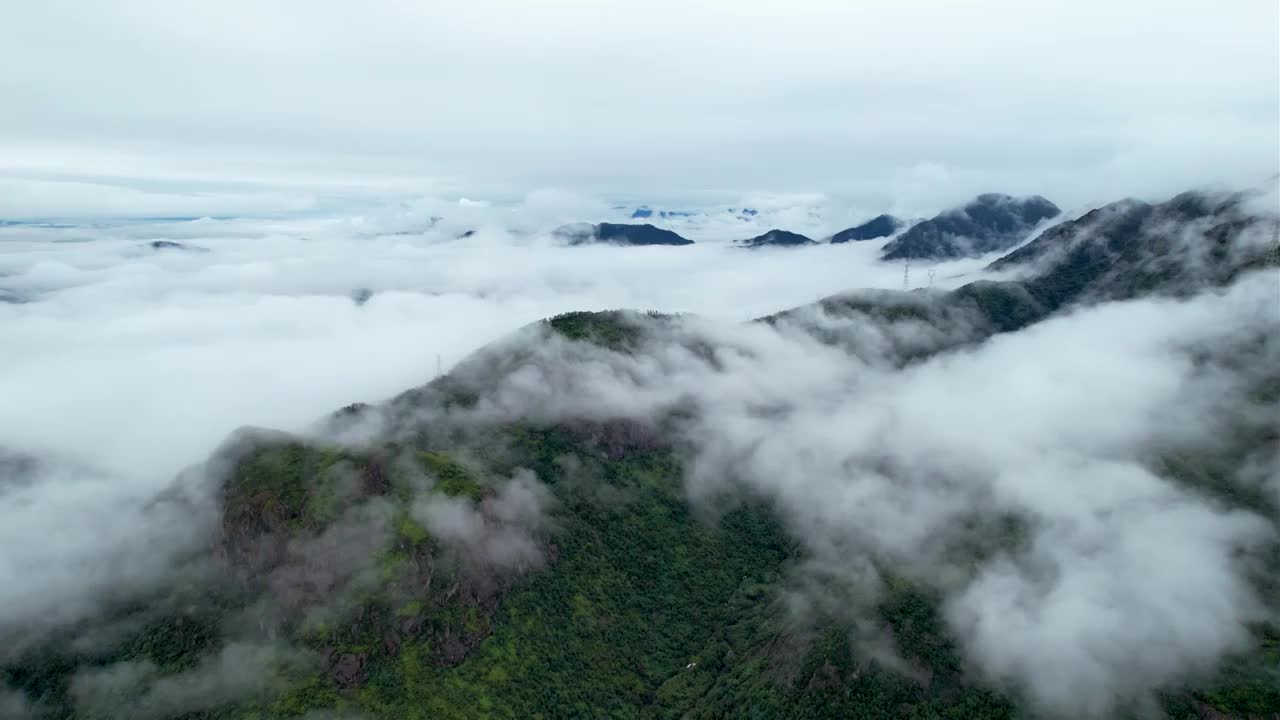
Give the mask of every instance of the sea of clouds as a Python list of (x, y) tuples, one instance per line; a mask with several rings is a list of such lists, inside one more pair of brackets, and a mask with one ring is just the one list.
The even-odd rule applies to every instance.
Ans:
[[(1257, 366), (1225, 367), (1262, 334), (1260, 362), (1275, 358), (1274, 273), (1251, 276), (1229, 291), (1187, 301), (1145, 300), (1084, 310), (910, 368), (819, 342), (786, 322), (776, 327), (742, 322), (855, 288), (954, 287), (984, 277), (989, 257), (912, 267), (877, 260), (882, 241), (747, 251), (730, 242), (781, 225), (822, 237), (846, 225), (849, 212), (821, 198), (752, 199), (755, 216), (716, 206), (663, 222), (698, 242), (686, 247), (565, 246), (550, 230), (568, 220), (626, 221), (635, 207), (547, 190), (510, 205), (464, 200), (385, 203), (358, 213), (21, 222), (0, 227), (0, 449), (0, 626), (83, 617), (111, 587), (152, 581), (195, 529), (151, 502), (185, 468), (204, 459), (235, 429), (247, 425), (303, 432), (325, 413), (355, 401), (377, 402), (430, 380), (480, 348), (542, 318), (568, 311), (631, 308), (693, 314), (676, 325), (676, 343), (632, 359), (548, 339), (484, 401), (506, 412), (568, 418), (599, 414), (651, 419), (690, 399), (704, 412), (687, 430), (697, 452), (688, 482), (695, 499), (744, 488), (772, 498), (806, 545), (814, 572), (850, 586), (878, 582), (865, 563), (872, 556), (894, 558), (913, 578), (946, 592), (946, 618), (983, 675), (1031, 694), (1044, 708), (1101, 713), (1161, 686), (1204, 672), (1223, 654), (1248, 647), (1245, 624), (1268, 617), (1248, 582), (1249, 554), (1271, 540), (1275, 529), (1256, 514), (1228, 510), (1153, 475), (1149, 459), (1169, 447), (1220, 442)], [(949, 539), (972, 513), (994, 509), (1024, 518), (1029, 528), (1025, 550), (958, 572), (945, 557)], [(917, 332), (912, 327), (870, 330), (866, 319), (809, 315), (827, 332), (866, 348), (876, 332)], [(483, 526), (449, 508), (435, 508), (427, 518), (466, 539)], [(719, 346), (714, 363), (680, 349), (682, 335)], [(1270, 497), (1280, 491), (1266, 473), (1254, 479)]]
[[(354, 401), (378, 402), (431, 379), (482, 346), (537, 320), (567, 311), (630, 308), (692, 313), (733, 324), (855, 287), (902, 287), (903, 267), (877, 262), (879, 242), (811, 247), (800, 251), (735, 249), (728, 238), (752, 236), (792, 216), (817, 217), (814, 202), (764, 204), (747, 221), (718, 205), (676, 226), (699, 243), (684, 247), (564, 247), (549, 231), (570, 220), (627, 220), (633, 208), (564, 192), (542, 191), (507, 206), (467, 200), (413, 200), (366, 207), (360, 212), (266, 217), (42, 220), (0, 226), (0, 391), (0, 473), (0, 603), (20, 620), (40, 614), (53, 596), (78, 597), (67, 609), (70, 618), (90, 606), (90, 597), (115, 579), (153, 575), (165, 556), (147, 550), (166, 546), (181, 518), (156, 517), (148, 503), (186, 467), (202, 461), (233, 431), (246, 425), (301, 432), (323, 415)], [(942, 264), (931, 279), (918, 270), (911, 283), (954, 286), (974, 276), (983, 260)], [(155, 249), (154, 241), (182, 245)]]

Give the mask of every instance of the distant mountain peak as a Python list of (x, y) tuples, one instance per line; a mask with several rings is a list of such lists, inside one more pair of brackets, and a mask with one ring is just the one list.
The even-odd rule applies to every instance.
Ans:
[(1045, 303), (1054, 306), (1067, 302), (1125, 299), (1152, 293), (1183, 295), (1211, 286), (1224, 286), (1243, 271), (1275, 264), (1276, 237), (1280, 236), (1280, 221), (1251, 212), (1246, 204), (1249, 194), (1191, 191), (1155, 205), (1128, 198), (1093, 210), (1080, 217), (1051, 227), (1034, 240), (988, 265), (989, 270), (1024, 269), (1030, 277), (1023, 282)]
[(769, 247), (773, 246), (780, 247), (797, 247), (815, 244), (815, 241), (801, 234), (779, 229), (772, 229), (767, 232), (758, 236), (736, 243), (743, 247), (752, 248)]
[(207, 248), (191, 245), (169, 240), (155, 240), (147, 243), (147, 246), (156, 251), (173, 250), (192, 252), (208, 252)]
[(882, 214), (866, 222), (839, 232), (832, 236), (831, 243), (839, 243), (876, 239), (890, 236), (904, 225), (904, 221), (887, 214)]
[(915, 225), (885, 247), (882, 260), (911, 259), (946, 259), (970, 256), (1011, 248), (1026, 238), (1038, 224), (1062, 213), (1058, 207), (1042, 196), (1034, 195), (1019, 198), (999, 193), (984, 193), (962, 206), (950, 209)]
[(656, 216), (663, 219), (691, 217), (697, 213), (691, 211), (673, 210), (655, 210), (647, 206), (639, 206), (634, 210), (630, 216), (631, 219), (647, 219)]
[(568, 240), (570, 245), (579, 245), (601, 243), (629, 246), (659, 245), (674, 246), (690, 245), (694, 243), (672, 231), (645, 224), (600, 223), (593, 225), (586, 222), (559, 227), (554, 234)]

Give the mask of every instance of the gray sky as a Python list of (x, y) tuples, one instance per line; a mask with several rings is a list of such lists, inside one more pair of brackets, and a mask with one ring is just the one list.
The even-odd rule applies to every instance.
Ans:
[[(649, 2), (470, 0), (466, 3), (318, 0), (185, 2), (51, 0), (8, 4), (0, 12), (0, 179), (7, 194), (46, 204), (52, 188), (14, 184), (67, 179), (148, 188), (226, 189), (222, 184), (515, 197), (544, 186), (656, 199), (759, 192), (817, 192), (932, 209), (980, 191), (1040, 192), (1066, 206), (1100, 203), (1125, 195), (1159, 196), (1204, 183), (1249, 184), (1276, 172), (1280, 155), (1280, 11), (1274, 0), (1074, 2), (844, 0)], [(59, 206), (73, 208), (78, 194), (69, 191)]]
[[(778, 226), (821, 236), (882, 211), (924, 215), (983, 191), (1045, 194), (1070, 212), (1130, 194), (1157, 199), (1197, 184), (1257, 184), (1280, 163), (1280, 9), (1275, 0), (990, 2), (580, 0), (426, 2), (86, 0), (0, 1), (0, 218), (177, 215), (302, 215), (0, 227), (0, 449), (40, 458), (37, 477), (0, 493), (0, 549), (1, 602), (0, 630), (83, 618), (106, 588), (142, 586), (169, 571), (169, 555), (200, 529), (189, 517), (152, 513), (154, 495), (244, 424), (296, 431), (352, 401), (379, 401), (418, 384), (520, 326), (565, 311), (628, 307), (692, 312), (738, 352), (719, 373), (689, 353), (594, 365), (610, 382), (577, 394), (543, 381), (526, 386), (574, 404), (694, 398), (710, 409), (699, 434), (705, 478), (739, 478), (754, 496), (775, 497), (817, 558), (856, 581), (841, 552), (864, 533), (923, 578), (936, 568), (926, 550), (976, 498), (1039, 518), (1030, 568), (990, 565), (968, 585), (949, 587), (948, 617), (976, 668), (996, 681), (1029, 686), (1044, 706), (1105, 704), (1171, 681), (1238, 647), (1257, 609), (1238, 550), (1258, 541), (1258, 519), (1225, 512), (1152, 476), (1144, 464), (1171, 439), (1216, 441), (1241, 401), (1229, 376), (1202, 361), (1222, 353), (1248, 369), (1274, 366), (1275, 351), (1250, 364), (1240, 338), (1273, 337), (1275, 271), (1183, 303), (1146, 300), (1085, 310), (898, 372), (747, 320), (852, 288), (955, 287), (978, 277), (990, 257), (908, 267), (878, 262), (877, 242), (744, 252), (728, 244)], [(680, 209), (721, 200), (761, 210), (747, 221), (722, 211), (670, 222), (698, 244), (679, 248), (561, 247), (539, 231), (565, 221), (624, 217), (612, 197)], [(718, 452), (759, 462), (743, 469), (716, 463)], [(1036, 566), (1061, 570), (1043, 594)], [(185, 243), (190, 251), (151, 249), (153, 240)], [(830, 327), (860, 339), (864, 322)], [(66, 530), (29, 548), (50, 526)], [(884, 459), (903, 476), (881, 478)]]

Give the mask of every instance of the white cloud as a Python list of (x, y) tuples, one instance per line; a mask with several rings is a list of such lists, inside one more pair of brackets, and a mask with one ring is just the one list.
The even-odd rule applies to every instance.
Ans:
[(345, 184), (429, 182), (517, 195), (542, 184), (608, 193), (838, 192), (888, 206), (896, 179), (923, 164), (946, 169), (950, 187), (930, 191), (914, 215), (983, 191), (1043, 194), (1064, 205), (1090, 204), (1128, 194), (1164, 194), (1204, 181), (1251, 182), (1274, 171), (1280, 152), (1280, 71), (1275, 64), (1277, 9), (1267, 0), (1132, 2), (1121, 8), (1094, 2), (1048, 7), (1008, 1), (931, 4), (810, 0), (785, 6), (759, 2), (556, 2), (536, 9), (508, 0), (425, 7), (399, 2), (368, 9), (337, 0), (277, 3), (268, 9), (240, 2), (175, 6), (154, 0), (102, 3), (57, 0), (7, 9), (0, 27), (0, 86), (8, 110), (0, 120), (3, 169), (139, 175), (268, 178), (306, 185), (323, 176)]
[[(1150, 692), (1207, 672), (1223, 654), (1248, 647), (1246, 624), (1273, 616), (1249, 581), (1250, 553), (1277, 539), (1275, 524), (1250, 510), (1227, 508), (1156, 474), (1151, 461), (1171, 448), (1211, 448), (1247, 422), (1275, 422), (1244, 414), (1244, 397), (1277, 361), (1274, 271), (1249, 277), (1223, 294), (1208, 293), (1191, 301), (1141, 300), (1087, 309), (899, 370), (867, 351), (860, 359), (784, 327), (719, 325), (687, 320), (673, 335), (676, 345), (654, 347), (634, 358), (549, 338), (534, 343), (533, 356), (502, 382), (479, 409), (554, 419), (581, 417), (653, 419), (677, 407), (701, 409), (684, 434), (695, 448), (689, 488), (695, 498), (714, 498), (744, 486), (774, 499), (825, 575), (865, 588), (867, 557), (885, 558), (900, 572), (944, 591), (949, 621), (970, 658), (988, 678), (1015, 686), (1054, 714), (1105, 716), (1120, 702), (1139, 702)], [(972, 564), (952, 559), (966, 518), (1008, 513), (1026, 523), (1025, 545)], [(826, 330), (856, 342), (867, 337), (866, 317), (827, 318)], [(698, 340), (718, 348), (713, 360), (683, 346)], [(1253, 481), (1246, 473), (1223, 481), (1241, 487)]]
[[(502, 228), (517, 208), (467, 208), (475, 213), (424, 231), (429, 218), (452, 202), (428, 200), (357, 216), (330, 216), (307, 220), (239, 220), (0, 228), (0, 289), (31, 300), (21, 304), (0, 303), (0, 397), (0, 448), (50, 459), (27, 486), (0, 494), (0, 537), (6, 547), (23, 547), (55, 525), (58, 535), (21, 553), (0, 554), (0, 577), (23, 581), (0, 581), (0, 603), (22, 623), (36, 616), (58, 622), (88, 612), (113, 576), (147, 580), (164, 569), (170, 555), (146, 550), (159, 545), (180, 552), (177, 530), (200, 530), (182, 508), (146, 508), (147, 501), (182, 469), (207, 457), (235, 428), (248, 425), (300, 432), (331, 411), (355, 401), (377, 402), (433, 378), (439, 358), (446, 370), (471, 352), (530, 322), (570, 310), (630, 307), (695, 312), (730, 322), (746, 320), (853, 286), (899, 286), (900, 269), (874, 263), (875, 245), (822, 246), (799, 252), (748, 252), (713, 243), (680, 248), (557, 247), (544, 235), (516, 236)], [(160, 237), (208, 251), (153, 250), (145, 243)], [(473, 219), (480, 231), (470, 239), (455, 240), (455, 231)], [(360, 306), (350, 296), (359, 287), (374, 293)], [(973, 272), (981, 261), (949, 265), (957, 272)], [(533, 206), (559, 207), (549, 194)]]
[(419, 496), (412, 509), (412, 516), (422, 523), (432, 537), (438, 539), (446, 552), (456, 554), (462, 562), (464, 571), (483, 578), (488, 575), (498, 576), (540, 567), (545, 561), (545, 549), (541, 543), (545, 534), (551, 527), (546, 511), (551, 504), (551, 491), (530, 471), (524, 470), (498, 485), (494, 495), (477, 503), (466, 497), (452, 497), (439, 494)]
[(163, 677), (156, 666), (148, 661), (127, 661), (79, 672), (72, 678), (70, 692), (79, 711), (94, 717), (117, 718), (162, 718), (207, 710), (232, 702), (253, 697), (267, 690), (273, 672), (289, 664), (302, 665), (315, 661), (294, 650), (263, 644), (230, 643), (191, 669)]
[[(723, 245), (777, 226), (819, 237), (882, 212), (923, 216), (984, 191), (1042, 194), (1069, 209), (1133, 195), (1151, 198), (1210, 182), (1252, 183), (1274, 172), (1280, 153), (1280, 68), (1275, 64), (1277, 6), (1268, 0), (1093, 3), (958, 2), (923, 6), (897, 2), (521, 3), (493, 0), (454, 5), (238, 0), (199, 4), (53, 0), (0, 11), (0, 218), (116, 218), (89, 226), (0, 228), (0, 445), (47, 461), (20, 486), (0, 486), (0, 547), (25, 549), (0, 555), (0, 604), (10, 625), (83, 616), (113, 577), (142, 582), (163, 570), (166, 555), (148, 551), (200, 527), (146, 501), (241, 424), (297, 430), (350, 401), (377, 401), (428, 379), (475, 349), (529, 322), (564, 311), (632, 307), (703, 314), (684, 329), (722, 342), (719, 372), (672, 346), (618, 371), (617, 360), (552, 342), (539, 350), (576, 363), (554, 375), (531, 365), (510, 378), (495, 400), (521, 410), (647, 413), (691, 396), (716, 413), (717, 423), (693, 428), (700, 453), (690, 489), (710, 494), (729, 478), (774, 495), (803, 529), (816, 559), (854, 578), (838, 561), (859, 546), (907, 559), (923, 577), (945, 564), (936, 556), (951, 520), (981, 504), (1005, 508), (1033, 519), (1029, 549), (967, 574), (944, 571), (931, 578), (950, 592), (949, 619), (990, 677), (1028, 687), (1050, 708), (1093, 687), (1099, 704), (1191, 673), (1242, 641), (1238, 625), (1259, 612), (1233, 553), (1269, 531), (1257, 518), (1224, 511), (1152, 475), (1141, 454), (1217, 432), (1235, 376), (1191, 363), (1183, 345), (1234, 342), (1233, 332), (1274, 319), (1274, 279), (1187, 304), (1143, 302), (1092, 310), (896, 373), (876, 358), (892, 345), (938, 343), (936, 329), (880, 327), (816, 318), (864, 350), (855, 358), (789, 330), (733, 324), (854, 287), (900, 288), (902, 268), (875, 263), (876, 244), (746, 253)], [(556, 248), (544, 231), (564, 221), (625, 219), (615, 202), (708, 213), (664, 223), (700, 242), (688, 248)], [(973, 278), (985, 259), (940, 266), (935, 282), (949, 288)], [(144, 216), (237, 216), (196, 222), (121, 222)], [(151, 240), (178, 241), (208, 252), (152, 251)], [(1251, 481), (1280, 498), (1277, 481), (1254, 466)], [(727, 206), (759, 209), (750, 223), (724, 212)], [(1039, 651), (1075, 638), (1054, 664)], [(567, 381), (579, 394), (544, 395)]]

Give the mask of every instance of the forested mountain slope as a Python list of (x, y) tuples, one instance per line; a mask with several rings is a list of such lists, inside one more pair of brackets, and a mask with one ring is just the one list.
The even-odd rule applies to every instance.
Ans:
[[(1033, 266), (1020, 280), (975, 282), (950, 292), (858, 292), (730, 328), (695, 318), (626, 312), (570, 313), (536, 324), (475, 354), (445, 376), (381, 404), (344, 407), (305, 437), (244, 429), (156, 501), (157, 512), (178, 511), (202, 538), (164, 578), (123, 587), (82, 620), (51, 633), (5, 627), (0, 710), (13, 717), (86, 718), (838, 718), (1275, 717), (1280, 711), (1280, 511), (1269, 470), (1277, 459), (1280, 343), (1264, 303), (1279, 278), (1269, 222), (1217, 205), (1175, 199), (1166, 207), (1119, 206), (1062, 226), (996, 264)], [(1063, 344), (1106, 337), (1121, 323), (1152, 338), (1127, 355), (1112, 396), (1086, 385), (1113, 366), (1057, 364)], [(1042, 364), (1053, 387), (1040, 418), (1006, 416), (962, 401), (970, 395), (1015, 408)], [(1133, 566), (1154, 546), (1188, 567)], [(1087, 613), (1095, 596), (1118, 616)]]

